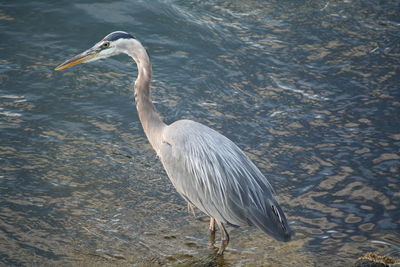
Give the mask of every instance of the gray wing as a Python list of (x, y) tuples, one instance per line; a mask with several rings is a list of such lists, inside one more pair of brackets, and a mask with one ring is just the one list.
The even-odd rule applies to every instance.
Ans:
[(179, 193), (189, 202), (208, 215), (221, 222), (236, 225), (254, 224), (279, 240), (284, 240), (283, 235), (290, 237), (290, 231), (285, 217), (274, 196), (272, 187), (264, 176), (245, 154), (242, 150), (226, 137), (208, 127), (190, 120), (180, 120), (166, 127), (162, 135), (163, 141), (160, 150), (160, 158), (171, 181)]

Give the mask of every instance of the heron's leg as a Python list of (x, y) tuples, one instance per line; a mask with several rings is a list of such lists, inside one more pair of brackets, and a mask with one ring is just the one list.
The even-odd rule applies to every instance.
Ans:
[(210, 217), (210, 226), (209, 224), (210, 235), (209, 237), (210, 243), (213, 247), (215, 243), (215, 231), (216, 233), (215, 224), (215, 219), (212, 217)]
[(212, 217), (210, 217), (210, 222), (209, 229), (211, 233), (214, 233), (215, 231), (215, 219)]
[(218, 252), (218, 255), (222, 255), (229, 242), (229, 237), (228, 233), (225, 228), (225, 227), (222, 222), (217, 221), (217, 224), (220, 230), (221, 234), (221, 246)]

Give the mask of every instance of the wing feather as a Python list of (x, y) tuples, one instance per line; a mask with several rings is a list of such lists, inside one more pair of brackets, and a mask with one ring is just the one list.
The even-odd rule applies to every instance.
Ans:
[[(163, 144), (160, 150), (160, 158), (172, 183), (183, 197), (205, 213), (219, 221), (235, 225), (255, 224), (260, 225), (264, 220), (264, 225), (271, 224), (274, 216), (270, 205), (280, 206), (275, 199), (272, 187), (268, 181), (242, 150), (226, 137), (206, 126), (189, 120), (180, 120), (167, 127), (163, 134)], [(278, 216), (283, 224), (288, 225), (280, 207)]]

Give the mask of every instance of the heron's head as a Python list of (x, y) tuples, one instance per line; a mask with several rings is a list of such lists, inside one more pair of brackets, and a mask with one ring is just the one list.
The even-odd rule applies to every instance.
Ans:
[(127, 49), (132, 42), (139, 43), (131, 34), (121, 31), (117, 31), (111, 33), (106, 36), (99, 42), (89, 49), (64, 62), (55, 68), (55, 70), (62, 70), (73, 66), (82, 63), (91, 62), (96, 60), (105, 58), (122, 53), (127, 53)]

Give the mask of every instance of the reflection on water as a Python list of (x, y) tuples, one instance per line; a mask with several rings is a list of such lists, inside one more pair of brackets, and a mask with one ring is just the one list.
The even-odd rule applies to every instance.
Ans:
[[(221, 266), (262, 265), (281, 266), (348, 265), (367, 252), (373, 251), (400, 259), (400, 188), (399, 184), (400, 138), (398, 115), (400, 110), (398, 83), (400, 37), (397, 2), (347, 1), (269, 1), (153, 1), (140, 3), (120, 0), (110, 2), (88, 1), (78, 4), (67, 2), (49, 3), (1, 4), (2, 40), (0, 67), (0, 125), (1, 129), (0, 160), (0, 262), (4, 265), (76, 265), (80, 266), (125, 265)], [(251, 228), (230, 229), (231, 241), (224, 258), (214, 259), (217, 248), (210, 245), (207, 229), (209, 221), (201, 214), (189, 215), (183, 200), (177, 195), (143, 133), (135, 111), (131, 89), (135, 68), (128, 58), (122, 56), (56, 73), (52, 69), (63, 60), (89, 47), (106, 34), (115, 30), (125, 30), (134, 33), (148, 48), (154, 68), (154, 98), (167, 123), (183, 118), (194, 119), (218, 130), (236, 142), (254, 161), (270, 179), (297, 235), (294, 241), (282, 244)]]

